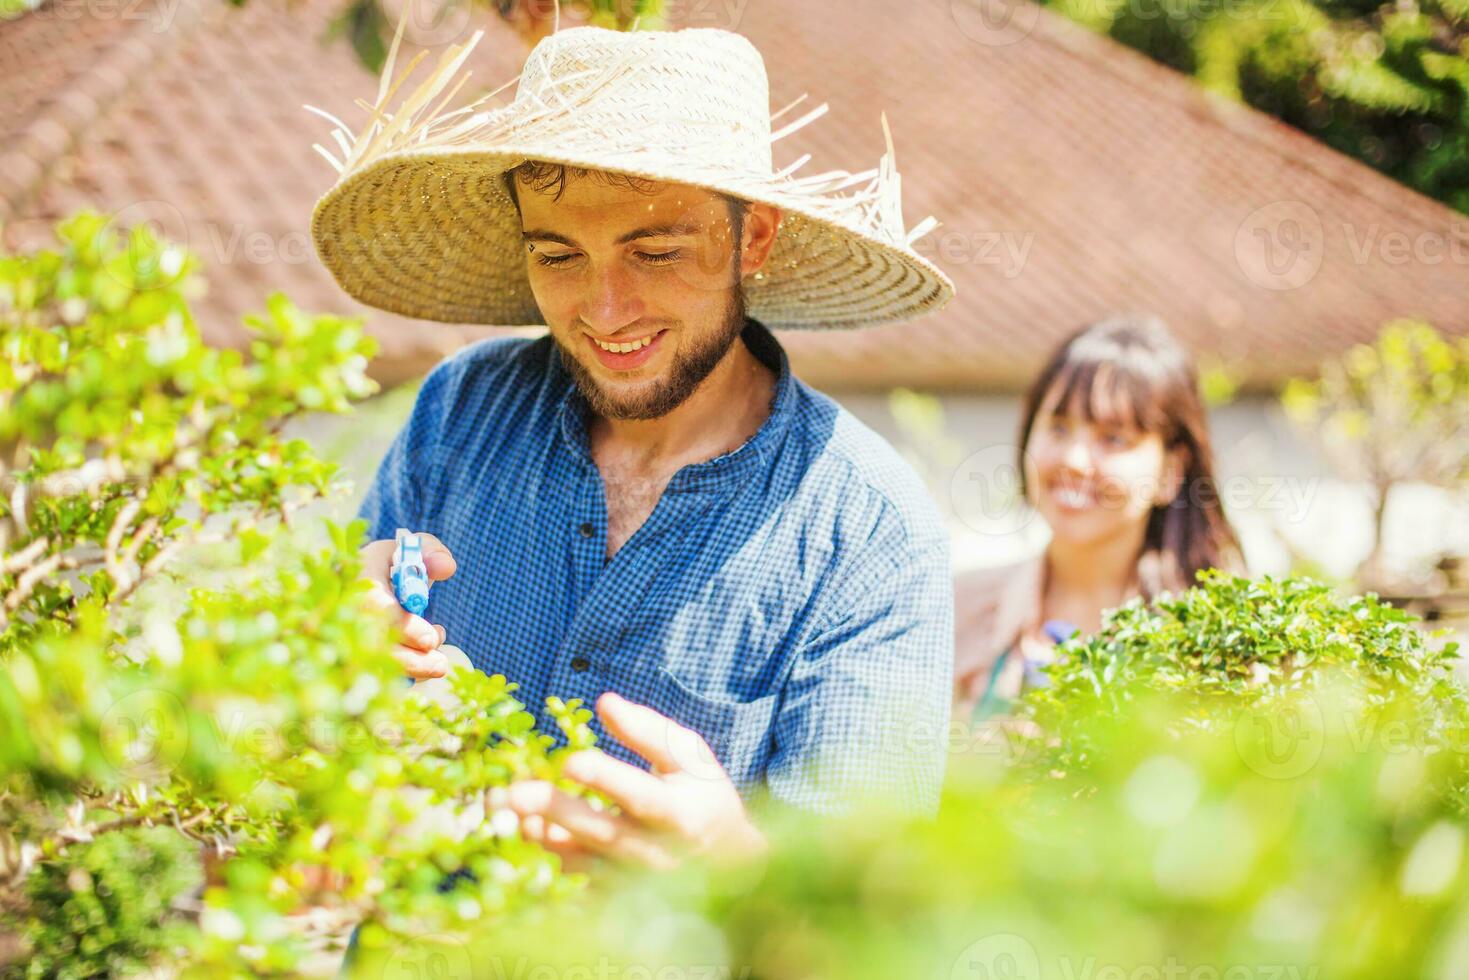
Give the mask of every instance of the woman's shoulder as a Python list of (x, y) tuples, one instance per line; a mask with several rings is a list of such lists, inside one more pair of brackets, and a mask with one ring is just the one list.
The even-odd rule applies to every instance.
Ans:
[(967, 612), (982, 612), (997, 606), (1008, 606), (1021, 599), (1038, 601), (1041, 575), (1044, 563), (1043, 552), (1023, 559), (995, 566), (972, 569), (957, 573), (954, 579), (956, 602), (963, 602)]
[(967, 570), (954, 577), (955, 605), (956, 675), (960, 676), (987, 671), (1038, 615), (1044, 556), (1037, 555), (998, 566)]

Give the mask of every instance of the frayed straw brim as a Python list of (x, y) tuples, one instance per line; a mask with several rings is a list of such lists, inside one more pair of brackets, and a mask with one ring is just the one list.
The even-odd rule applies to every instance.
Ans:
[[(466, 79), (453, 77), (480, 35), (443, 53), (437, 70), (390, 114), (385, 104), (418, 62), (411, 63), (390, 89), (388, 81), (402, 28), (400, 21), (375, 105), (366, 105), (374, 120), (358, 137), (331, 116), (343, 161), (317, 146), (342, 176), (314, 207), (311, 231), (321, 259), (344, 290), (366, 304), (411, 317), (447, 322), (515, 326), (544, 324), (529, 286), (520, 217), (506, 190), (505, 173), (525, 161), (534, 160), (696, 187), (778, 207), (785, 213), (773, 252), (763, 268), (744, 282), (748, 314), (774, 328), (844, 328), (899, 321), (939, 308), (953, 295), (953, 286), (942, 272), (912, 250), (911, 242), (936, 226), (932, 218), (904, 231), (890, 139), (878, 169), (860, 174), (835, 171), (813, 177), (792, 176), (806, 157), (777, 174), (727, 166), (729, 148), (680, 146), (678, 155), (638, 142), (621, 144), (586, 123), (586, 106), (613, 86), (626, 66), (599, 60), (576, 76), (583, 93), (570, 100), (550, 82), (529, 93), (524, 73), (514, 104), (488, 111), (474, 111), (487, 96), (451, 113), (443, 110)], [(775, 140), (820, 115), (824, 106), (766, 139)], [(598, 29), (576, 28), (560, 37)], [(853, 194), (840, 190), (865, 183)]]

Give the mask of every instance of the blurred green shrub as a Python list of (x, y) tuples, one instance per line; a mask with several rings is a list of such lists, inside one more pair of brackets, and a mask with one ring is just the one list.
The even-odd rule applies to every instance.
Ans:
[(1340, 357), (1324, 363), (1317, 379), (1291, 379), (1282, 390), (1281, 403), (1288, 415), (1316, 442), (1343, 477), (1368, 483), (1375, 494), (1372, 550), (1356, 573), (1360, 585), (1381, 588), (1388, 584), (1383, 562), (1383, 525), (1393, 487), (1415, 481), (1461, 493), (1469, 489), (1469, 337), (1446, 338), (1422, 321), (1398, 320), (1386, 325), (1373, 345), (1356, 345)]

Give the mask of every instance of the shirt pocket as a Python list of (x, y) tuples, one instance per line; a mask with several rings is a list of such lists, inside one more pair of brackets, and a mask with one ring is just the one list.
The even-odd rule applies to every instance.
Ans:
[(712, 758), (701, 750), (676, 744), (671, 747), (675, 760), (692, 773), (707, 772), (710, 778), (719, 778), (715, 763), (727, 773), (742, 793), (762, 778), (772, 741), (772, 727), (778, 699), (777, 692), (746, 701), (735, 701), (707, 696), (691, 688), (665, 667), (658, 666), (654, 677), (658, 710), (680, 724), (701, 734), (712, 753)]

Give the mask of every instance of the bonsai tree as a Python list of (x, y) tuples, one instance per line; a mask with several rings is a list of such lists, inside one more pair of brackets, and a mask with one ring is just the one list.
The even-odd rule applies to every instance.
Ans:
[(1317, 380), (1292, 379), (1282, 391), (1282, 407), (1322, 448), (1335, 467), (1347, 478), (1367, 481), (1374, 493), (1372, 548), (1356, 573), (1360, 585), (1378, 589), (1390, 583), (1384, 563), (1383, 526), (1393, 487), (1405, 482), (1422, 482), (1462, 493), (1469, 485), (1469, 338), (1445, 339), (1424, 322), (1401, 320), (1387, 324), (1374, 344), (1356, 346), (1341, 357), (1325, 363)]
[[(428, 698), (407, 688), (388, 654), (391, 626), (367, 604), (357, 553), (366, 527), (300, 519), (302, 506), (342, 489), (305, 442), (283, 436), (284, 423), (306, 411), (343, 412), (374, 388), (363, 372), (374, 347), (355, 320), (303, 314), (278, 293), (248, 324), (254, 334), (248, 354), (205, 346), (187, 305), (196, 258), (138, 228), (122, 233), (103, 214), (81, 213), (57, 226), (57, 249), (0, 257), (0, 666), (0, 971), (15, 976), (107, 976), (172, 962), (208, 972), (292, 973), (313, 950), (314, 934), (362, 922), (365, 948), (389, 947), (399, 936), (451, 930), (482, 917), (507, 917), (575, 892), (580, 884), (498, 812), (491, 791), (522, 775), (559, 778), (556, 739), (536, 731), (506, 678), (466, 671), (452, 680), (457, 698)], [(552, 710), (571, 746), (590, 745), (585, 708), (556, 701)]]

